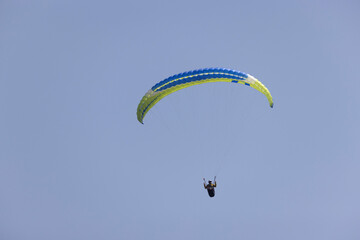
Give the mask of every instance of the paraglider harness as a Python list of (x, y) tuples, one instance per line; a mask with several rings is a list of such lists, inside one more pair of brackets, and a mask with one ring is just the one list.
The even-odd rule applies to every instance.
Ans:
[(208, 193), (210, 197), (214, 197), (215, 195), (215, 189), (214, 189), (216, 186), (216, 175), (214, 178), (214, 185), (210, 179), (208, 182), (208, 184), (206, 184), (205, 178), (203, 178), (204, 182), (204, 188), (207, 189)]

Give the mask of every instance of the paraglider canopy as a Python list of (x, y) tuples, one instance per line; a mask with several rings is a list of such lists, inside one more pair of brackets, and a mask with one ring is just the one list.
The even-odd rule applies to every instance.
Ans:
[(144, 95), (139, 104), (137, 110), (137, 118), (140, 123), (143, 123), (143, 120), (148, 111), (158, 102), (163, 98), (168, 95), (176, 91), (192, 86), (204, 83), (215, 82), (225, 82), (238, 83), (246, 85), (251, 87), (261, 92), (266, 96), (271, 107), (273, 107), (273, 102), (272, 97), (268, 89), (258, 80), (254, 77), (248, 74), (241, 72), (233, 70), (221, 68), (206, 68), (182, 73), (172, 76), (156, 84)]

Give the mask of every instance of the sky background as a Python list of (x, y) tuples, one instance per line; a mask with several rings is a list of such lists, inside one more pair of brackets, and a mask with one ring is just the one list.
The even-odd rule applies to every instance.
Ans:
[[(359, 88), (360, 27), (359, 1), (287, 1), (156, 1), (17, 1), (0, 0), (0, 240), (121, 239), (223, 239), (360, 240), (360, 105)], [(221, 67), (239, 70), (253, 75), (266, 85), (274, 98), (274, 109), (269, 108), (266, 98), (254, 89), (239, 84), (211, 83), (184, 89), (163, 99), (147, 115), (142, 126), (136, 119), (136, 107), (143, 95), (156, 83), (174, 74), (204, 67)], [(216, 174), (218, 182), (215, 198), (209, 198), (202, 185), (202, 178), (211, 178)]]

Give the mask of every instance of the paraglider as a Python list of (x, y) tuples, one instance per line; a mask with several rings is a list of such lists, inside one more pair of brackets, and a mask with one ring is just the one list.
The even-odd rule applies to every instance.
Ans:
[(216, 179), (216, 175), (214, 178), (214, 182), (213, 184), (211, 180), (208, 181), (208, 184), (206, 184), (206, 182), (205, 178), (203, 178), (204, 182), (203, 185), (204, 183), (204, 187), (208, 192), (209, 197), (214, 197), (215, 195), (215, 187), (217, 186)]
[(272, 97), (268, 89), (258, 80), (254, 77), (248, 74), (234, 70), (227, 69), (221, 68), (206, 68), (182, 73), (172, 76), (156, 84), (144, 95), (139, 104), (137, 110), (137, 118), (140, 123), (143, 123), (144, 117), (153, 106), (163, 98), (168, 95), (172, 93), (181, 89), (200, 84), (204, 83), (215, 82), (223, 82), (240, 83), (251, 87), (259, 91), (265, 95), (271, 107), (273, 107), (273, 102)]
[[(200, 69), (186, 72), (174, 75), (163, 80), (154, 85), (142, 98), (137, 108), (137, 118), (139, 122), (143, 124), (145, 116), (154, 105), (168, 95), (179, 90), (192, 86), (204, 83), (217, 82), (221, 82), (240, 83), (251, 87), (262, 93), (267, 99), (271, 108), (273, 107), (273, 102), (272, 97), (268, 89), (257, 79), (249, 74), (234, 70), (222, 68), (208, 68), (204, 69)], [(209, 197), (215, 197), (215, 189), (217, 185), (214, 177), (214, 183), (209, 180), (207, 185), (204, 177), (204, 187), (208, 192)]]

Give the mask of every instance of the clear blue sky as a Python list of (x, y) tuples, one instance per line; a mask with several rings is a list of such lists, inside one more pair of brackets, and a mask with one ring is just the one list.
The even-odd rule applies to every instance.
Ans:
[[(359, 95), (360, 83), (359, 63), (360, 49), (360, 5), (358, 1), (155, 1), (2, 1), (0, 8), (0, 239), (8, 240), (121, 239), (222, 239), (315, 240), (360, 239), (360, 99)], [(270, 109), (265, 97), (253, 89), (233, 84), (211, 84), (192, 87), (173, 94), (158, 103), (146, 117), (144, 126), (136, 120), (136, 108), (141, 98), (152, 85), (171, 75), (203, 67), (222, 67), (239, 70), (255, 76), (267, 86), (274, 98), (274, 108)], [(217, 173), (218, 185), (215, 198), (209, 198), (202, 186), (202, 177), (210, 178)]]

